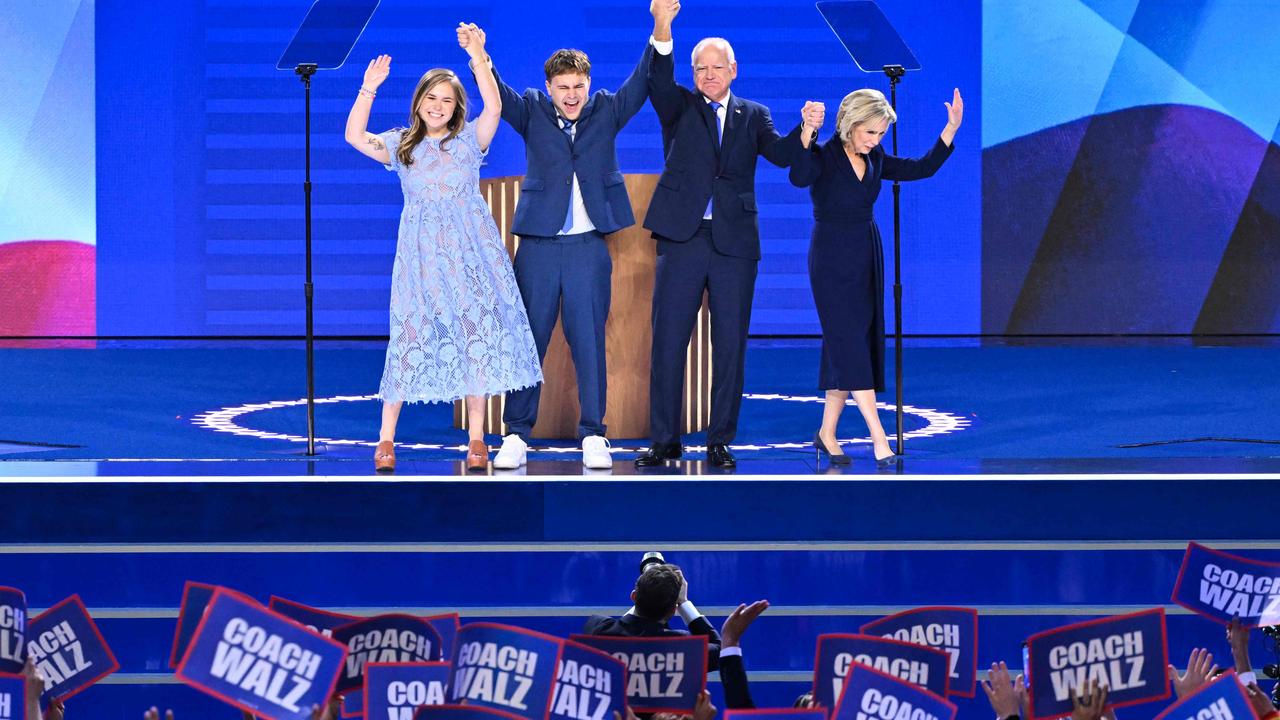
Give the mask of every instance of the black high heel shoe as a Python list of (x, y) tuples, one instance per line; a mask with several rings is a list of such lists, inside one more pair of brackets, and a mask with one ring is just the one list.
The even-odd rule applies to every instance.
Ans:
[(819, 462), (824, 454), (828, 456), (831, 464), (839, 466), (849, 465), (852, 461), (847, 454), (832, 454), (827, 448), (824, 441), (820, 437), (819, 433), (815, 432), (814, 440), (813, 442)]

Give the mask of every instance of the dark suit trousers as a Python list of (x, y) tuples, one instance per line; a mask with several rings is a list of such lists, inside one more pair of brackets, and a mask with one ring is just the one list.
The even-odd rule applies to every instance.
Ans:
[(680, 418), (687, 349), (701, 304), (704, 288), (708, 291), (711, 318), (712, 364), (711, 418), (707, 438), (708, 444), (729, 444), (735, 438), (743, 387), (745, 353), (758, 261), (723, 255), (714, 250), (710, 221), (703, 221), (695, 235), (687, 242), (675, 242), (659, 238), (652, 319), (653, 329), (650, 389), (650, 437), (655, 444), (680, 442)]
[[(591, 435), (605, 436), (606, 381), (605, 326), (610, 307), (612, 262), (603, 235), (593, 232), (551, 238), (522, 237), (514, 262), (514, 271), (526, 310), (540, 360), (544, 359), (558, 315), (562, 318), (564, 333), (575, 368), (580, 403), (579, 439)], [(517, 434), (527, 441), (538, 414), (541, 385), (507, 394), (504, 416), (509, 432)]]

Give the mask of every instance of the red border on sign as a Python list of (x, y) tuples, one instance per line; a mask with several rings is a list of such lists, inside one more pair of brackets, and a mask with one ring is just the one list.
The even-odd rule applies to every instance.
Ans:
[(971, 616), (972, 621), (973, 641), (972, 681), (967, 690), (951, 689), (949, 675), (948, 677), (947, 694), (967, 698), (972, 698), (976, 697), (977, 673), (978, 624), (978, 613), (977, 609), (952, 606), (925, 606), (892, 614), (863, 625), (858, 629), (860, 633), (865, 634), (876, 625), (917, 613), (929, 611), (956, 611), (963, 612)]
[[(568, 640), (593, 647), (597, 647), (583, 640), (588, 639), (591, 643), (598, 642), (605, 643), (666, 642), (676, 641), (681, 642), (701, 642), (702, 648), (703, 666), (701, 692), (705, 692), (707, 683), (706, 679), (709, 663), (707, 656), (708, 637), (704, 635), (688, 635), (665, 637), (639, 637), (573, 634)], [(690, 709), (684, 708), (661, 707), (645, 705), (632, 705), (629, 697), (626, 704), (635, 712), (640, 713), (669, 712), (683, 715), (692, 713)]]
[[(599, 656), (606, 661), (616, 663), (621, 666), (621, 676), (623, 681), (622, 685), (623, 689), (623, 706), (627, 708), (627, 703), (626, 692), (628, 671), (625, 663), (604, 651), (586, 644), (570, 639), (565, 639), (562, 642), (590, 652)], [(557, 677), (556, 682), (558, 686), (559, 664), (557, 666)], [(563, 660), (563, 649), (561, 656)], [(553, 701), (554, 699), (554, 689), (553, 691)], [(704, 679), (706, 674), (704, 671)]]
[[(363, 679), (361, 692), (362, 700), (362, 708), (367, 711), (369, 704), (368, 669), (374, 667), (419, 667), (423, 668), (434, 667), (451, 667), (451, 663), (444, 661), (434, 661), (430, 662), (397, 662), (399, 663), (370, 662), (365, 665), (365, 673)], [(446, 678), (445, 682), (446, 690), (449, 680), (448, 673), (446, 673)]]
[[(551, 690), (548, 694), (546, 707), (542, 715), (543, 719), (549, 718), (554, 695), (555, 685), (558, 679), (560, 661), (563, 654), (563, 644), (566, 639), (557, 637), (544, 633), (506, 624), (487, 622), (468, 623), (468, 624), (459, 628), (459, 633), (470, 627), (482, 627), (495, 628), (512, 631), (526, 636), (535, 637), (555, 642), (557, 646), (553, 673)], [(461, 642), (455, 641), (450, 665), (456, 665), (456, 657), (460, 648)], [(452, 676), (449, 684), (452, 685)]]
[[(943, 655), (945, 659), (946, 672), (944, 674), (944, 695), (949, 693), (950, 683), (950, 655), (944, 651), (928, 646), (894, 639), (856, 633), (826, 633), (818, 636), (815, 648), (814, 678), (811, 690), (811, 696), (817, 699), (818, 663), (821, 653), (822, 640), (829, 638), (836, 639), (864, 639), (876, 642), (910, 646), (916, 648), (922, 648), (930, 652)], [(839, 698), (837, 698), (833, 708), (837, 705)], [(933, 693), (928, 688), (921, 688)]]
[[(186, 666), (193, 648), (206, 626), (210, 614), (209, 609), (214, 607), (217, 601), (224, 597), (229, 597), (252, 605), (257, 609), (269, 614), (280, 620), (341, 649), (343, 653), (341, 662), (345, 663), (346, 653), (346, 646), (311, 630), (297, 621), (279, 614), (247, 595), (218, 585), (208, 604), (199, 624), (194, 633), (182, 660), (175, 672), (175, 676), (186, 684), (223, 702), (238, 708), (256, 717), (261, 716), (261, 708), (253, 708), (243, 704), (217, 691), (203, 685), (186, 676)], [(324, 695), (326, 699), (332, 697), (337, 683), (337, 673)]]
[[(1239, 563), (1272, 569), (1280, 569), (1280, 563), (1252, 559), (1215, 549), (1196, 542), (1190, 541), (1183, 557), (1173, 591), (1171, 601), (1185, 608), (1202, 617), (1224, 626), (1228, 626), (1230, 622), (1218, 617), (1202, 612), (1201, 608), (1179, 601), (1178, 595), (1190, 557), (1192, 548), (1198, 548), (1212, 555), (1229, 558)], [(1259, 627), (1257, 624), (1246, 624), (1242, 623), (1242, 627), (1249, 628)]]
[(1178, 700), (1153, 718), (1153, 720), (1164, 720), (1180, 707), (1211, 687), (1230, 678), (1245, 704), (1249, 709), (1251, 718), (1258, 720), (1259, 717), (1234, 671), (1229, 670), (1222, 673), (1216, 678), (1210, 682), (1206, 683), (1187, 696)]
[(353, 621), (359, 620), (362, 616), (349, 615), (342, 613), (338, 613), (311, 606), (279, 596), (271, 595), (267, 605), (268, 608), (276, 612), (275, 605), (283, 605), (330, 617), (339, 620), (344, 620), (348, 624)]
[(421, 711), (426, 708), (455, 710), (462, 709), (469, 711), (481, 711), (481, 712), (494, 715), (496, 719), (505, 720), (527, 720), (521, 716), (511, 712), (479, 705), (469, 705), (449, 704), (447, 705), (425, 706), (415, 711), (414, 716), (415, 720), (419, 720)]
[[(853, 673), (855, 667), (865, 670), (908, 687), (914, 690), (921, 692), (938, 700), (950, 709), (950, 717), (946, 720), (954, 720), (958, 711), (958, 707), (944, 696), (939, 695), (931, 691), (887, 673), (882, 672), (870, 666), (855, 661), (851, 665), (849, 675)], [(840, 695), (832, 709), (831, 714), (832, 719), (837, 716), (845, 695), (850, 684), (847, 682), (848, 674), (846, 680), (842, 686)]]
[[(18, 699), (20, 706), (21, 713), (14, 712), (12, 716), (15, 720), (25, 720), (26, 714), (26, 677), (20, 674), (13, 674), (0, 672), (0, 679), (19, 680), (22, 684), (22, 690)], [(0, 588), (1, 589), (14, 589), (12, 588)]]
[[(1065, 631), (1153, 614), (1159, 614), (1162, 638), (1162, 659), (1158, 666), (1165, 669), (1168, 665), (1168, 636), (1166, 619), (1163, 607), (1120, 615), (1115, 615), (1062, 626), (1031, 635), (1027, 639), (1029, 657), (1034, 654), (1032, 646), (1035, 642)], [(1167, 674), (1162, 670), (1161, 675), (1163, 679), (1163, 691), (1162, 695), (1113, 703), (1108, 702), (1107, 707), (1118, 708), (1167, 699), (1172, 694)], [(1035, 716), (1033, 685), (1028, 683), (1027, 692), (1033, 720), (1051, 720), (1059, 715)], [(1024, 667), (1024, 673), (1028, 670)]]
[(78, 594), (74, 594), (52, 606), (28, 623), (28, 637), (31, 623), (36, 622), (49, 613), (70, 603), (77, 605), (111, 662), (111, 667), (108, 669), (62, 695), (50, 696), (51, 699), (64, 700), (78, 694), (103, 678), (119, 670), (120, 666), (117, 660), (99, 629)]
[(188, 593), (192, 587), (206, 588), (216, 592), (218, 586), (200, 582), (187, 580), (184, 583), (182, 598), (179, 605), (179, 613), (168, 663), (169, 669), (176, 669), (180, 659), (177, 657), (179, 638), (183, 622), (183, 614), (185, 610)]

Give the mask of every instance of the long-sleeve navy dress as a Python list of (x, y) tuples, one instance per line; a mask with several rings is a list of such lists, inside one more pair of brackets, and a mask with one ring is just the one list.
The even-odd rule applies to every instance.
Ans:
[(812, 292), (823, 333), (819, 386), (820, 390), (884, 390), (885, 342), (883, 256), (881, 237), (872, 210), (883, 180), (911, 181), (933, 176), (953, 150), (940, 139), (923, 157), (914, 160), (887, 155), (880, 145), (863, 157), (867, 164), (863, 179), (859, 180), (838, 136), (799, 154), (789, 171), (790, 182), (799, 187), (809, 187), (814, 209), (814, 221), (808, 263)]

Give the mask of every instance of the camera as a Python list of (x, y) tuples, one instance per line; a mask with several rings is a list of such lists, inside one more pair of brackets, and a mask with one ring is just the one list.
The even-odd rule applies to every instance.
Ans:
[(644, 553), (639, 565), (640, 572), (642, 575), (650, 565), (657, 564), (664, 564), (665, 560), (661, 552), (653, 551)]

